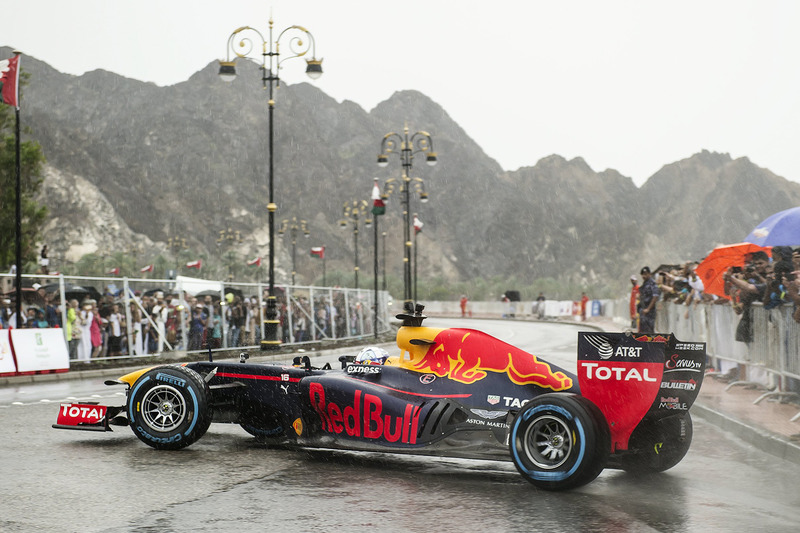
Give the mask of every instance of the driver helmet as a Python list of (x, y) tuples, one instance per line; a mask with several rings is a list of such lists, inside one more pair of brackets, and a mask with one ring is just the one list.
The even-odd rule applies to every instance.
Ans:
[(370, 364), (383, 365), (389, 356), (387, 351), (379, 347), (370, 346), (362, 349), (355, 358), (355, 362), (361, 364)]

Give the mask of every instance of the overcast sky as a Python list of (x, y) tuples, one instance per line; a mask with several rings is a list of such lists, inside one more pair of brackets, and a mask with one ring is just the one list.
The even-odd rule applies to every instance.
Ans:
[[(315, 84), (338, 101), (353, 100), (368, 111), (398, 90), (415, 89), (435, 100), (507, 171), (534, 164), (545, 155), (580, 156), (597, 172), (611, 167), (641, 184), (662, 166), (706, 149), (745, 157), (787, 179), (800, 182), (800, 1), (682, 0), (471, 1), (467, 0), (341, 1), (323, 0), (24, 0), (0, 0), (3, 16), (0, 45), (13, 46), (63, 72), (79, 75), (98, 68), (164, 86), (184, 81), (213, 60), (224, 58), (228, 36), (239, 26), (252, 26), (266, 34), (271, 13), (277, 30), (293, 25), (305, 26), (314, 35), (325, 73)], [(288, 84), (307, 80), (301, 60), (285, 62), (281, 75)], [(428, 129), (427, 124), (409, 124), (413, 129)]]

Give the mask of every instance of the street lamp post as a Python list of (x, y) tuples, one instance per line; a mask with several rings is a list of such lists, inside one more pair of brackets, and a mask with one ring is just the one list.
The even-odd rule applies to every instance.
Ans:
[(228, 280), (230, 283), (233, 279), (233, 274), (232, 270), (233, 260), (232, 256), (233, 252), (232, 247), (237, 244), (241, 244), (242, 240), (239, 230), (233, 231), (230, 227), (225, 230), (219, 230), (219, 236), (216, 241), (218, 246), (226, 245), (228, 254)]
[[(311, 59), (306, 60), (307, 65), (306, 72), (313, 80), (322, 76), (322, 60), (316, 58), (314, 38), (310, 32), (301, 26), (294, 25), (284, 29), (273, 39), (273, 22), (270, 18), (268, 39), (253, 28), (246, 26), (236, 29), (228, 38), (226, 61), (220, 61), (219, 75), (225, 81), (232, 81), (236, 78), (235, 59), (231, 60), (231, 51), (238, 58), (248, 58), (255, 48), (249, 35), (254, 35), (262, 43), (261, 57), (262, 82), (264, 88), (269, 90), (268, 108), (269, 112), (268, 140), (269, 162), (268, 187), (269, 191), (268, 210), (269, 244), (268, 293), (266, 316), (264, 323), (265, 338), (261, 343), (261, 350), (278, 348), (281, 342), (278, 337), (277, 305), (274, 284), (274, 261), (275, 213), (277, 206), (274, 202), (274, 113), (275, 103), (273, 97), (274, 88), (279, 86), (280, 80), (278, 73), (284, 61), (295, 58), (302, 57), (311, 52)], [(284, 37), (288, 39), (289, 55), (280, 60), (279, 44)], [(233, 45), (239, 37), (238, 46), (241, 50), (236, 50)]]
[(387, 235), (385, 231), (382, 234), (382, 242), (383, 246), (382, 261), (383, 271), (382, 288), (385, 292), (387, 289), (386, 264), (386, 237)]
[[(411, 259), (410, 254), (413, 246), (410, 235), (410, 229), (411, 223), (409, 214), (410, 208), (410, 198), (412, 189), (418, 194), (422, 203), (428, 202), (428, 193), (425, 191), (424, 180), (418, 177), (410, 178), (405, 174), (400, 180), (393, 178), (387, 179), (384, 184), (384, 189), (381, 197), (385, 202), (389, 199), (398, 187), (403, 195), (403, 215), (406, 222), (404, 236), (405, 240), (404, 273), (404, 307), (408, 309), (413, 309), (413, 301), (416, 300), (416, 294), (412, 292), (413, 286), (411, 272)], [(416, 253), (413, 260), (416, 269)], [(386, 271), (385, 259), (384, 261), (384, 274)], [(384, 240), (384, 257), (385, 255), (385, 238)]]
[(284, 219), (278, 232), (282, 237), (288, 229), (290, 232), (292, 248), (292, 285), (295, 286), (296, 266), (296, 242), (298, 230), (303, 230), (304, 237), (308, 238), (310, 235), (306, 220), (302, 219), (298, 221), (296, 217), (292, 217), (292, 220)]
[(348, 224), (348, 218), (351, 222), (353, 227), (354, 247), (354, 276), (355, 288), (359, 289), (359, 280), (358, 276), (359, 272), (358, 240), (359, 226), (360, 219), (364, 217), (364, 223), (365, 227), (370, 227), (372, 223), (372, 219), (366, 218), (369, 212), (367, 208), (368, 204), (365, 200), (354, 200), (351, 202), (345, 202), (343, 208), (343, 218), (340, 222), (340, 226), (343, 230)]
[[(426, 161), (429, 166), (435, 165), (437, 161), (437, 154), (433, 151), (432, 138), (427, 132), (419, 131), (410, 135), (408, 127), (405, 125), (403, 135), (393, 132), (387, 133), (382, 139), (380, 152), (377, 159), (378, 165), (385, 168), (388, 164), (388, 155), (395, 153), (400, 157), (403, 172), (401, 178), (402, 182), (400, 192), (403, 193), (404, 214), (404, 308), (413, 309), (413, 298), (411, 286), (411, 249), (410, 188), (414, 187), (423, 203), (427, 201), (428, 197), (424, 189), (423, 179), (410, 177), (414, 155), (421, 152), (426, 154)], [(385, 183), (392, 190), (387, 190), (383, 196), (388, 196), (394, 188), (393, 177)]]

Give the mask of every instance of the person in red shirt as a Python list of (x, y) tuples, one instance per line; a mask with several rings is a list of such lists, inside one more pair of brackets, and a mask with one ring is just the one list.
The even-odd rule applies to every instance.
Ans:
[(468, 300), (466, 296), (467, 295), (462, 295), (460, 301), (460, 305), (462, 316), (463, 317), (467, 316), (466, 315), (467, 306)]
[(638, 326), (637, 322), (638, 316), (637, 310), (639, 290), (639, 286), (637, 282), (638, 281), (636, 276), (632, 275), (630, 279), (632, 286), (630, 297), (630, 306), (631, 328), (638, 331)]
[(582, 321), (586, 321), (586, 309), (589, 299), (585, 293), (586, 292), (583, 292), (581, 298), (580, 308), (581, 312), (581, 319)]

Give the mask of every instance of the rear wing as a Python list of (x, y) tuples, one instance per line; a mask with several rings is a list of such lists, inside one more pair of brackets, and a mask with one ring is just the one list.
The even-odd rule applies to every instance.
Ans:
[(681, 342), (672, 335), (643, 335), (628, 333), (580, 332), (578, 339), (578, 379), (582, 395), (596, 404), (604, 415), (610, 429), (613, 452), (627, 449), (629, 439), (634, 429), (644, 418), (657, 419), (688, 411), (698, 395), (704, 374), (706, 356), (705, 343)]

